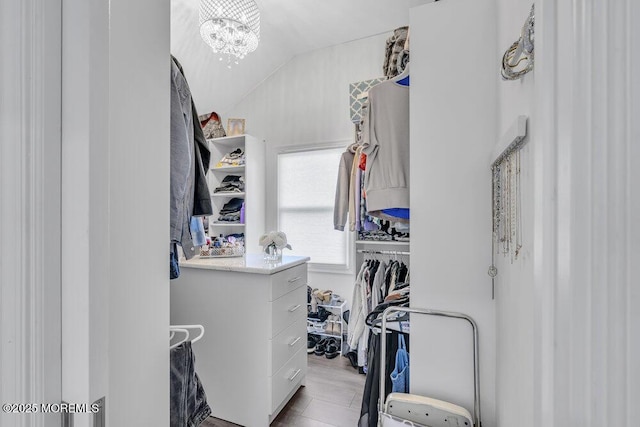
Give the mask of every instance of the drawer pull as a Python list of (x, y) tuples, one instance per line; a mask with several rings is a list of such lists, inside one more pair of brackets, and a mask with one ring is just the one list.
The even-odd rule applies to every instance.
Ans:
[(289, 309), (289, 312), (293, 312), (297, 310), (301, 307), (301, 304), (299, 304), (294, 307)]
[(301, 371), (301, 369), (298, 369), (289, 379), (289, 381), (293, 381), (298, 375)]
[(293, 283), (298, 281), (303, 278), (300, 276), (298, 276), (288, 280), (289, 283)]
[(292, 347), (299, 341), (300, 341), (301, 337), (300, 336), (298, 337), (293, 341), (288, 345)]

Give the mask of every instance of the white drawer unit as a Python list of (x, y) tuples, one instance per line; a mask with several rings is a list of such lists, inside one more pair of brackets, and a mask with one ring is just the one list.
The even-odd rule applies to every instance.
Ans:
[(306, 338), (307, 290), (307, 257), (284, 257), (283, 262), (274, 266), (265, 264), (261, 255), (248, 254), (243, 258), (213, 259), (196, 259), (181, 263), (181, 277), (171, 282), (171, 324), (202, 324), (206, 329), (205, 337), (193, 344), (196, 371), (201, 380), (214, 416), (241, 425), (255, 427), (268, 426), (300, 386), (304, 383), (307, 370)]
[(306, 287), (298, 287), (271, 303), (272, 324), (271, 337), (275, 336), (282, 331), (288, 326), (297, 321), (306, 319), (307, 313), (307, 305), (306, 301), (307, 295), (307, 291)]
[(306, 293), (307, 277), (307, 268), (306, 264), (291, 268), (271, 277), (271, 288), (270, 301), (276, 300), (295, 289), (300, 287), (304, 287)]
[(272, 412), (276, 410), (282, 404), (286, 397), (298, 388), (306, 373), (307, 363), (307, 354), (305, 349), (299, 349), (295, 354), (281, 369), (276, 372), (271, 379), (272, 398), (271, 407)]

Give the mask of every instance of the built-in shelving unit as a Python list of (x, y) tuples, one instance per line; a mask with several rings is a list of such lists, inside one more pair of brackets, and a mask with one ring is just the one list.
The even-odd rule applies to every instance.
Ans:
[[(245, 237), (245, 252), (250, 253), (259, 253), (262, 249), (258, 244), (259, 236), (265, 232), (265, 151), (265, 142), (261, 139), (248, 135), (239, 135), (208, 140), (211, 152), (211, 167), (208, 176), (214, 213), (209, 219), (209, 236), (214, 237), (220, 235), (243, 233)], [(244, 200), (244, 223), (238, 222), (218, 222), (219, 215), (225, 204), (234, 198), (238, 198)], [(244, 192), (212, 192), (220, 186), (224, 178), (229, 175), (236, 175), (244, 178)], [(216, 165), (224, 156), (239, 148), (243, 149), (245, 156), (244, 165), (216, 167)]]

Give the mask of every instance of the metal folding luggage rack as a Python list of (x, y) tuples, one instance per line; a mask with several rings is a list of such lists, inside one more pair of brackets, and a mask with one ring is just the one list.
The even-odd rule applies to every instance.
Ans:
[(473, 334), (474, 393), (474, 411), (472, 417), (466, 409), (457, 405), (428, 397), (404, 393), (391, 393), (383, 403), (385, 396), (386, 368), (385, 364), (386, 356), (386, 340), (381, 338), (380, 365), (380, 398), (378, 412), (379, 416), (378, 425), (386, 427), (384, 419), (394, 420), (396, 425), (436, 427), (459, 426), (463, 427), (468, 426), (481, 427), (478, 329), (475, 321), (469, 316), (462, 313), (404, 307), (392, 306), (383, 311), (381, 321), (381, 335), (385, 337), (390, 314), (403, 313), (426, 315), (466, 320), (471, 326)]

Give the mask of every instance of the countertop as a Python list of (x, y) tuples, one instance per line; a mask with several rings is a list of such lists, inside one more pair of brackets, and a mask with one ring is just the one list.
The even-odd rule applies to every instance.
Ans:
[(289, 256), (283, 255), (281, 262), (265, 262), (262, 254), (247, 254), (242, 257), (216, 258), (200, 258), (196, 256), (190, 260), (180, 260), (180, 268), (194, 268), (227, 271), (261, 274), (269, 275), (306, 263), (311, 258), (303, 256)]

